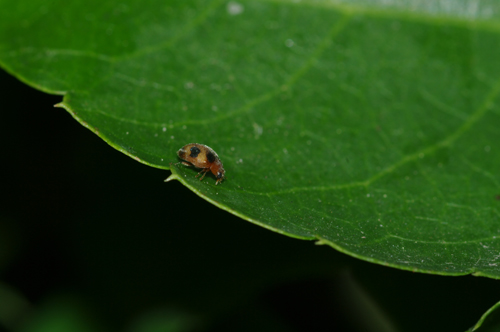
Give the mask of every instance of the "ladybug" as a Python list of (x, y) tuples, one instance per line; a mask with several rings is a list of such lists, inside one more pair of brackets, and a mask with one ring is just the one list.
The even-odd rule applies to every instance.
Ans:
[(202, 173), (200, 180), (202, 180), (208, 171), (210, 171), (216, 176), (216, 185), (221, 182), (222, 182), (225, 177), (225, 172), (223, 165), (215, 151), (211, 148), (205, 145), (196, 143), (190, 143), (178, 150), (177, 154), (179, 158), (184, 159), (180, 163), (187, 166), (192, 166), (203, 169), (195, 176), (198, 177)]

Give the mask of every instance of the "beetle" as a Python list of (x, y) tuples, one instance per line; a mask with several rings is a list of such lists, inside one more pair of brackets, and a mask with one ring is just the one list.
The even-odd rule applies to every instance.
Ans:
[(186, 166), (192, 166), (203, 169), (195, 176), (197, 177), (203, 173), (199, 181), (203, 179), (207, 172), (211, 171), (216, 176), (216, 185), (224, 180), (225, 176), (225, 171), (222, 163), (216, 152), (211, 148), (209, 146), (197, 143), (191, 143), (187, 144), (177, 151), (177, 156), (184, 161), (179, 162)]

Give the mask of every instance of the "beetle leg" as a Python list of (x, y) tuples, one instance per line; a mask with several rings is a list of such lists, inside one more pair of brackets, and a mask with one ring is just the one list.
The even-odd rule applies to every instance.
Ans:
[(192, 164), (184, 161), (180, 161), (178, 162), (173, 164), (173, 165), (177, 165), (181, 163), (182, 164), (186, 166), (192, 166)]
[(207, 173), (208, 172), (208, 168), (203, 174), (201, 178), (200, 177), (200, 181), (203, 180), (203, 179)]
[(200, 179), (200, 181), (204, 178), (206, 174), (209, 170), (210, 169), (203, 169), (195, 176), (198, 177), (202, 172), (203, 174)]

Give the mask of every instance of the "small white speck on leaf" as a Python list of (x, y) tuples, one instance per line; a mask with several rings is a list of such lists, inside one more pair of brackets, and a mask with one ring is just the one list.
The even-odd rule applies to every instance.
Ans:
[(254, 133), (255, 139), (257, 139), (262, 135), (263, 131), (263, 127), (257, 124), (258, 123), (253, 123)]
[(234, 1), (231, 1), (227, 3), (226, 9), (229, 15), (238, 15), (243, 13), (244, 11), (244, 7), (243, 5), (239, 3)]

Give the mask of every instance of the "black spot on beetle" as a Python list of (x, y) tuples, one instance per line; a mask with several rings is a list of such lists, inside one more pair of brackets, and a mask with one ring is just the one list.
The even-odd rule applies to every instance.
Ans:
[(223, 178), (222, 177), (222, 173), (220, 172), (219, 171), (217, 175), (217, 179)]
[(191, 151), (190, 157), (195, 158), (198, 156), (201, 151), (200, 150), (198, 147), (191, 147), (190, 151)]
[(207, 152), (206, 156), (208, 161), (209, 162), (211, 163), (215, 161), (216, 160), (215, 155), (211, 152)]

